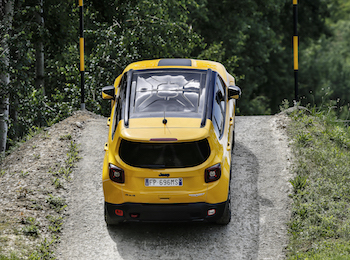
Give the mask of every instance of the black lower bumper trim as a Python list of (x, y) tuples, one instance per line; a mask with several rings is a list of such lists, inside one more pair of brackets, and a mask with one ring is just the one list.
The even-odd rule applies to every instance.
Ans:
[[(125, 222), (185, 222), (198, 221), (215, 222), (223, 215), (225, 204), (225, 202), (217, 204), (200, 203), (178, 204), (147, 204), (135, 203), (113, 204), (105, 202), (105, 208), (106, 220), (114, 223)], [(208, 210), (212, 210), (215, 209), (215, 214), (208, 217)]]

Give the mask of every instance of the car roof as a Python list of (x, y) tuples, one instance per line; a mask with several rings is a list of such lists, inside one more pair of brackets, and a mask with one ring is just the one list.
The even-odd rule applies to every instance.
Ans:
[(219, 73), (222, 78), (226, 83), (228, 85), (235, 85), (234, 77), (230, 75), (222, 64), (217, 62), (205, 60), (187, 59), (155, 59), (153, 60), (148, 60), (131, 63), (131, 64), (127, 66), (123, 72), (124, 73), (130, 70), (139, 70), (167, 68), (175, 68), (194, 69), (205, 70), (210, 69)]

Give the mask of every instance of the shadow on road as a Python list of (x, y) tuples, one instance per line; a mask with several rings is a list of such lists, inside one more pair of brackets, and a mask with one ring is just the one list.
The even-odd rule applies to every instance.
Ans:
[(231, 188), (231, 195), (232, 219), (230, 224), (226, 226), (202, 223), (165, 223), (154, 224), (138, 223), (126, 224), (114, 227), (108, 227), (108, 231), (111, 238), (116, 244), (118, 252), (123, 259), (217, 259), (257, 259), (258, 255), (259, 235), (259, 213), (258, 190), (257, 183), (258, 179), (259, 167), (257, 159), (253, 153), (240, 143), (236, 141), (235, 151), (233, 156)]

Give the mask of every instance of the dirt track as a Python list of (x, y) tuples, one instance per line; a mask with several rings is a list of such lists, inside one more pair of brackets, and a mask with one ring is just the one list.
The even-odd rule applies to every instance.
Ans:
[(87, 123), (80, 139), (82, 157), (73, 176), (74, 180), (68, 201), (69, 209), (60, 244), (56, 252), (57, 259), (136, 259), (272, 259), (284, 259), (284, 249), (287, 243), (287, 232), (286, 223), (289, 217), (289, 195), (291, 188), (288, 181), (291, 177), (288, 170), (289, 164), (289, 151), (286, 138), (282, 129), (285, 122), (284, 116), (258, 116), (256, 117), (236, 117), (236, 143), (234, 151), (232, 188), (232, 222), (227, 226), (222, 226), (203, 224), (130, 224), (119, 227), (107, 227), (104, 222), (103, 209), (104, 200), (102, 191), (101, 172), (104, 153), (103, 148), (107, 135), (106, 119), (93, 119)]

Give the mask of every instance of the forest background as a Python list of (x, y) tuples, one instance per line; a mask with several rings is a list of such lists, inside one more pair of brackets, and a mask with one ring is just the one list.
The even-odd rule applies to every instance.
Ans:
[[(192, 58), (207, 59), (221, 62), (235, 78), (243, 93), (238, 105), (238, 114), (243, 115), (275, 114), (284, 99), (292, 104), (294, 97), (294, 78), (292, 42), (293, 30), (293, 5), (291, 0), (151, 0), (90, 0), (84, 1), (85, 37), (85, 105), (88, 110), (105, 115), (109, 113), (109, 104), (101, 101), (101, 87), (113, 84), (114, 80), (130, 62), (159, 58)], [(27, 133), (38, 127), (50, 125), (61, 120), (80, 108), (79, 37), (79, 9), (77, 0), (0, 0), (0, 153), (12, 146)], [(299, 89), (300, 103), (304, 105), (333, 107), (341, 119), (348, 119), (350, 96), (350, 0), (313, 0), (299, 2)]]

